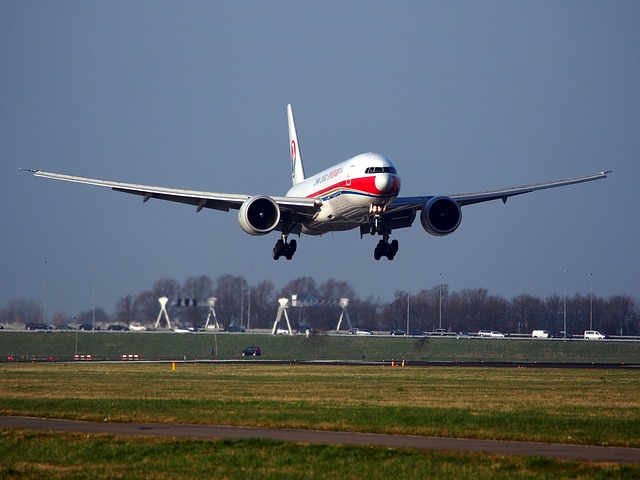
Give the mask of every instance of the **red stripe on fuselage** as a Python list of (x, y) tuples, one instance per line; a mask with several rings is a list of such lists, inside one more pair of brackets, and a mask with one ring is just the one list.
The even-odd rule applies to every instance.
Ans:
[(346, 180), (340, 181), (333, 184), (329, 185), (322, 189), (307, 196), (307, 198), (321, 198), (330, 193), (340, 190), (354, 190), (370, 196), (379, 197), (387, 197), (392, 195), (396, 195), (399, 191), (400, 183), (398, 178), (394, 176), (394, 184), (391, 190), (387, 191), (380, 191), (375, 184), (375, 176), (368, 176), (366, 177), (358, 177), (350, 179), (350, 183), (348, 186)]

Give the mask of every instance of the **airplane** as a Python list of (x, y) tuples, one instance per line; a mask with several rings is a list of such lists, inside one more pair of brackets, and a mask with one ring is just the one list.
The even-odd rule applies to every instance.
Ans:
[(292, 186), (285, 196), (275, 196), (219, 193), (134, 184), (75, 176), (32, 169), (21, 169), (40, 177), (78, 183), (108, 187), (116, 191), (142, 196), (144, 203), (153, 198), (196, 206), (196, 213), (206, 208), (223, 211), (238, 210), (238, 221), (242, 230), (253, 236), (265, 235), (273, 231), (281, 232), (281, 236), (273, 248), (272, 256), (275, 261), (282, 257), (291, 260), (297, 248), (296, 239), (288, 240), (289, 235), (321, 235), (329, 232), (359, 229), (361, 238), (366, 234), (382, 236), (374, 250), (375, 261), (385, 257), (392, 261), (398, 251), (398, 240), (388, 241), (393, 230), (412, 226), (419, 211), (420, 222), (424, 230), (435, 237), (452, 234), (461, 224), (463, 206), (500, 199), (504, 204), (509, 197), (545, 189), (566, 186), (606, 178), (611, 171), (604, 171), (590, 175), (542, 183), (465, 194), (414, 196), (400, 197), (401, 180), (395, 165), (387, 156), (376, 153), (363, 153), (308, 177), (305, 173), (291, 104), (287, 108)]

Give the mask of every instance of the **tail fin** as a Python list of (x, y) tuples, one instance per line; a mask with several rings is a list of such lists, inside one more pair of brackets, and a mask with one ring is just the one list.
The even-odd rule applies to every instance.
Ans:
[(295, 185), (305, 180), (305, 176), (296, 130), (291, 104), (287, 105), (288, 124), (290, 148), (291, 167), (292, 177), (292, 184)]

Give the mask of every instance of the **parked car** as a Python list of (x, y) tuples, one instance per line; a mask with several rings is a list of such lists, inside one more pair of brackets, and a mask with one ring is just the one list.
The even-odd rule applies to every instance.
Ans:
[(406, 334), (406, 330), (401, 328), (400, 328), (390, 331), (390, 335), (397, 335), (401, 336)]
[(28, 330), (51, 330), (51, 326), (48, 325), (43, 323), (27, 323), (24, 327)]
[(74, 327), (71, 326), (66, 324), (64, 324), (56, 326), (56, 330), (62, 330), (60, 331), (69, 330), (75, 330)]
[(242, 356), (261, 356), (261, 351), (259, 347), (251, 347), (244, 349), (242, 352)]
[(146, 329), (147, 328), (143, 325), (139, 323), (135, 323), (131, 325), (129, 327), (131, 331), (145, 331)]
[(245, 331), (245, 329), (241, 327), (235, 325), (231, 325), (227, 327), (225, 331), (227, 332), (236, 333), (244, 333)]
[(498, 331), (491, 331), (489, 336), (493, 338), (502, 338), (506, 335)]
[(485, 337), (490, 337), (491, 335), (491, 331), (487, 330), (479, 330), (478, 332), (478, 336)]
[(99, 326), (95, 326), (95, 329), (92, 323), (87, 323), (79, 325), (78, 330), (89, 331), (95, 330), (96, 331), (100, 330), (100, 328)]
[(533, 330), (532, 333), (532, 338), (550, 338), (552, 333), (547, 330)]
[(549, 332), (549, 337), (552, 338), (564, 338), (569, 339), (573, 338), (573, 334), (567, 333), (563, 331), (556, 331), (554, 332)]
[(353, 329), (349, 330), (349, 334), (354, 335), (366, 336), (367, 335), (373, 335), (373, 332), (369, 330), (365, 329), (357, 328), (351, 328)]
[(129, 328), (125, 326), (117, 324), (113, 324), (108, 326), (108, 330), (111, 331), (129, 331)]
[(598, 331), (592, 330), (588, 330), (584, 332), (584, 339), (592, 339), (590, 340), (599, 339), (603, 339), (607, 338), (607, 336)]

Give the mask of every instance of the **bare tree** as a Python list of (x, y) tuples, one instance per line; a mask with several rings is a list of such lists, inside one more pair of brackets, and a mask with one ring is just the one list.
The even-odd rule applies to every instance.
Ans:
[(40, 303), (34, 300), (21, 298), (22, 299), (12, 299), (4, 309), (0, 311), (0, 323), (7, 324), (14, 324), (16, 325), (30, 323), (40, 323), (42, 320), (42, 308)]
[(546, 323), (543, 303), (539, 298), (525, 294), (514, 297), (511, 301), (512, 317), (516, 324), (515, 332), (529, 332), (535, 329), (549, 328)]
[(213, 282), (208, 276), (202, 275), (203, 276), (191, 277), (186, 280), (182, 289), (185, 297), (190, 299), (189, 304), (184, 306), (184, 311), (190, 324), (195, 327), (204, 324), (208, 311), (206, 310), (208, 298), (213, 296)]
[(638, 315), (635, 301), (626, 294), (621, 295), (616, 295), (610, 298), (607, 303), (605, 317), (603, 323), (603, 329), (607, 333), (612, 333), (621, 335), (638, 332)]
[(326, 300), (338, 301), (342, 298), (347, 298), (351, 301), (357, 300), (356, 292), (348, 282), (335, 280), (333, 277), (320, 284), (318, 290), (319, 296)]
[(381, 326), (384, 329), (390, 330), (396, 328), (405, 328), (407, 321), (407, 302), (408, 292), (400, 290), (397, 290), (394, 295), (394, 300), (388, 304), (383, 308)]
[(220, 321), (226, 326), (234, 324), (240, 325), (241, 320), (241, 307), (242, 301), (241, 297), (243, 293), (246, 282), (245, 278), (229, 275), (223, 275), (216, 280), (216, 287), (213, 295), (218, 299), (216, 306), (216, 311)]
[(300, 277), (291, 281), (278, 292), (279, 298), (285, 297), (290, 299), (292, 294), (296, 294), (300, 298), (320, 298), (321, 296), (315, 281), (312, 277)]
[(150, 325), (154, 323), (160, 310), (160, 306), (158, 301), (159, 295), (149, 290), (148, 290), (142, 292), (137, 295), (135, 300), (138, 310), (137, 319), (141, 324)]
[(555, 294), (554, 294), (547, 297), (544, 302), (545, 314), (547, 321), (547, 325), (549, 325), (551, 329), (559, 331), (563, 329), (563, 298)]
[(129, 326), (136, 321), (138, 313), (138, 305), (135, 297), (131, 295), (121, 296), (116, 305), (116, 310), (115, 317), (117, 322), (125, 325)]
[(58, 311), (53, 313), (52, 320), (52, 325), (59, 326), (59, 325), (63, 325), (67, 323), (67, 313)]
[(166, 278), (155, 281), (153, 285), (151, 291), (159, 298), (164, 296), (170, 299), (175, 299), (180, 294), (181, 288), (179, 282), (174, 279)]
[(109, 317), (105, 311), (101, 308), (94, 309), (84, 310), (79, 313), (77, 317), (78, 324), (93, 324), (94, 317), (95, 315), (95, 325), (101, 324), (105, 325), (109, 323)]
[(247, 303), (250, 303), (250, 318), (246, 316), (251, 327), (259, 327), (264, 328), (270, 326), (274, 321), (278, 307), (277, 300), (274, 295), (275, 287), (271, 281), (265, 280), (250, 289), (250, 295)]
[(384, 321), (383, 310), (381, 302), (379, 299), (375, 299), (370, 295), (366, 300), (360, 300), (350, 301), (348, 308), (349, 316), (353, 324), (363, 324), (375, 326), (376, 329), (383, 329)]

